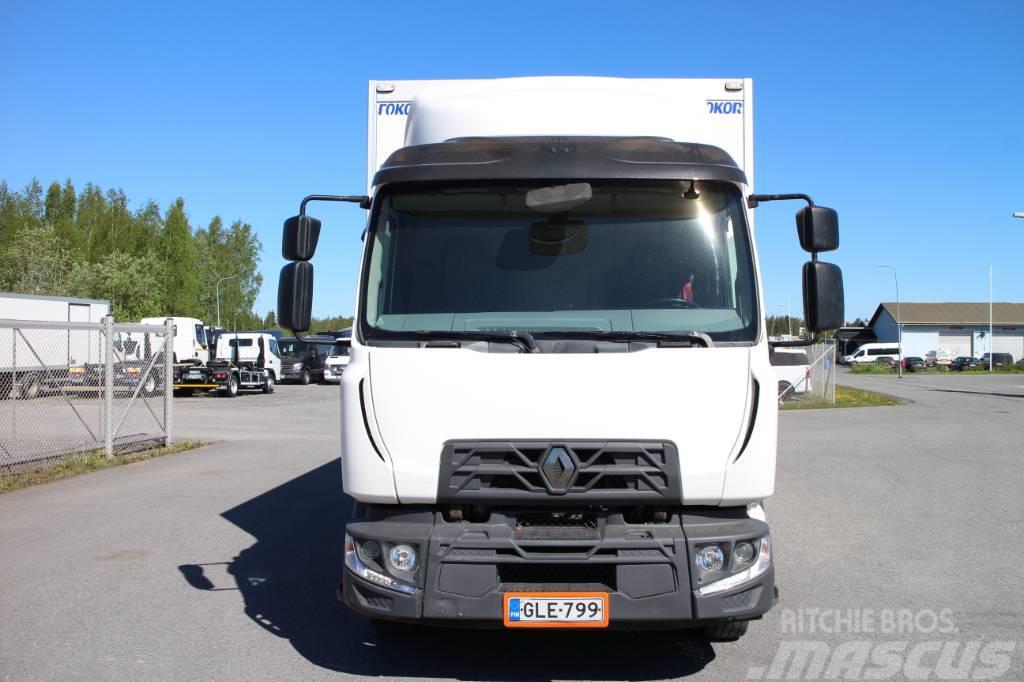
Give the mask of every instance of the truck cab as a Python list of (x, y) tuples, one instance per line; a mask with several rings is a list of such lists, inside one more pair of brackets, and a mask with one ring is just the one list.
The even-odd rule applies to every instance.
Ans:
[[(313, 254), (321, 224), (304, 212), (312, 200), (354, 201), (369, 209), (349, 362), (342, 376), (342, 479), (358, 510), (345, 529), (345, 564), (339, 593), (349, 608), (376, 621), (516, 628), (703, 628), (710, 637), (735, 638), (776, 602), (771, 536), (763, 501), (773, 493), (777, 434), (777, 376), (770, 359), (751, 210), (760, 202), (796, 198), (808, 203), (796, 216), (801, 244), (813, 257), (803, 268), (805, 315), (810, 333), (842, 325), (842, 274), (816, 256), (838, 246), (838, 219), (803, 195), (753, 195), (749, 175), (728, 151), (703, 139), (737, 142), (695, 114), (693, 127), (665, 124), (657, 87), (616, 79), (514, 79), (422, 90), (413, 102), (403, 145), (378, 165), (369, 196), (307, 197), (284, 231), (278, 319), (297, 332), (309, 327)], [(660, 82), (660, 99), (712, 112), (703, 93), (715, 90), (723, 100), (749, 81)], [(567, 101), (597, 113), (585, 122), (558, 112)]]
[[(173, 322), (173, 363), (180, 363), (204, 364), (210, 359), (209, 346), (205, 327), (202, 321), (195, 318), (185, 317), (170, 317)], [(163, 325), (167, 317), (152, 317), (140, 320), (140, 324), (151, 325)]]

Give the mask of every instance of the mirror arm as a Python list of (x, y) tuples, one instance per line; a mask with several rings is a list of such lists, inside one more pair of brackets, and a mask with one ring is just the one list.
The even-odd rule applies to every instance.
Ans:
[(371, 204), (370, 197), (365, 195), (314, 195), (307, 195), (300, 203), (300, 215), (305, 215), (306, 207), (307, 203), (315, 201), (340, 202), (357, 203), (361, 208), (366, 209), (370, 208)]
[(801, 193), (794, 194), (750, 194), (747, 199), (748, 208), (752, 209), (757, 207), (762, 202), (793, 200), (802, 200), (807, 202), (810, 207), (816, 206), (809, 195)]

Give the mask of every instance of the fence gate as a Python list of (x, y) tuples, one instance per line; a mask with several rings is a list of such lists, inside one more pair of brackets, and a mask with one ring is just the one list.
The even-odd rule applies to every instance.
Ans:
[(0, 473), (47, 464), (77, 453), (99, 450), (109, 454), (171, 443), (173, 364), (166, 362), (166, 350), (171, 333), (170, 323), (158, 326), (115, 323), (109, 316), (100, 323), (0, 320)]

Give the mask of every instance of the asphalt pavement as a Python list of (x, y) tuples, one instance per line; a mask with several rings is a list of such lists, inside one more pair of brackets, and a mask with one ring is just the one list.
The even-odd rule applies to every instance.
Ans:
[(212, 443), (203, 448), (0, 496), (0, 676), (4, 679), (218, 678), (223, 679), (318, 678), (353, 676), (476, 679), (656, 679), (689, 676), (710, 680), (931, 675), (952, 678), (986, 674), (1024, 680), (1024, 588), (1019, 580), (1024, 559), (1024, 376), (843, 376), (840, 382), (889, 393), (906, 401), (897, 407), (782, 412), (776, 495), (768, 502), (780, 603), (736, 643), (709, 644), (677, 633), (592, 633), (425, 630), (412, 636), (382, 636), (335, 602), (343, 528), (352, 505), (342, 494), (338, 456), (339, 390), (337, 386), (279, 386), (276, 394), (175, 399), (176, 434)]

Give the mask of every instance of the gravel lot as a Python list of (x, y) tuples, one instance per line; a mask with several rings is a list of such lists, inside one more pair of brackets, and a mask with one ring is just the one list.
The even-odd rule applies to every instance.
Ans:
[[(841, 382), (889, 393), (910, 401), (897, 407), (783, 412), (776, 496), (769, 501), (780, 603), (739, 642), (710, 645), (675, 634), (594, 634), (428, 631), (406, 638), (382, 637), (336, 604), (334, 592), (340, 572), (342, 530), (350, 505), (343, 499), (337, 457), (339, 397), (338, 386), (279, 386), (274, 396), (176, 399), (176, 434), (214, 442), (197, 450), (0, 496), (0, 677), (7, 679), (86, 678), (323, 678), (341, 675), (475, 679), (655, 679), (692, 675), (698, 679), (732, 680), (785, 676), (792, 646), (813, 646), (828, 664), (800, 669), (805, 677), (840, 676), (846, 659), (855, 678), (883, 665), (880, 646), (895, 654), (895, 677), (913, 676), (917, 666), (953, 677), (1002, 672), (1005, 679), (1024, 679), (1024, 589), (1019, 581), (1024, 560), (1024, 463), (1024, 375), (891, 377), (842, 375)], [(961, 671), (943, 669), (946, 654)], [(840, 633), (807, 629), (839, 625)]]

